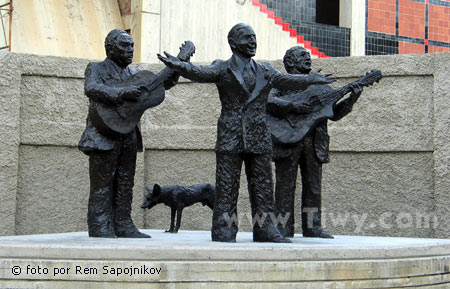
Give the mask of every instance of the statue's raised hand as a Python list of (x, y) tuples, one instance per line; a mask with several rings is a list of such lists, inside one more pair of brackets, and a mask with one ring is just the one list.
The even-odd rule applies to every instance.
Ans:
[(180, 60), (176, 57), (171, 55), (167, 52), (164, 51), (165, 57), (159, 54), (157, 54), (158, 59), (163, 62), (166, 66), (176, 70), (177, 69), (183, 66), (183, 64), (181, 60)]
[(320, 70), (321, 72), (320, 68), (319, 70), (311, 72), (309, 75), (309, 82), (312, 84), (327, 84), (332, 83), (336, 81), (336, 79), (335, 77), (331, 77), (332, 74), (320, 74)]

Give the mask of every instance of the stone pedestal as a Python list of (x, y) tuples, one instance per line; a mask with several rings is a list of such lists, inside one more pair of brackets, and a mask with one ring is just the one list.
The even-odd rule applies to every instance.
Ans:
[(337, 236), (333, 240), (327, 239), (304, 238), (297, 234), (291, 244), (253, 243), (251, 233), (239, 233), (237, 243), (210, 242), (210, 232), (198, 231), (181, 231), (177, 234), (164, 233), (160, 231), (142, 230), (151, 235), (153, 239), (111, 239), (89, 238), (86, 232), (0, 237), (0, 288), (200, 288), (290, 288), (294, 289), (349, 288), (426, 288), (450, 288), (450, 240), (404, 238)]

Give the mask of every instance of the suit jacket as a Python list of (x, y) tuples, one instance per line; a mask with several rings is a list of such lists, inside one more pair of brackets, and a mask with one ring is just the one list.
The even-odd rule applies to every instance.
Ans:
[(251, 59), (249, 64), (252, 68), (256, 79), (253, 91), (247, 91), (242, 74), (240, 62), (245, 61), (234, 54), (228, 61), (217, 60), (208, 66), (197, 66), (190, 63), (183, 63), (179, 71), (182, 76), (198, 82), (210, 82), (216, 84), (222, 106), (221, 113), (217, 125), (217, 131), (216, 152), (245, 153), (262, 154), (272, 152), (271, 135), (266, 122), (266, 107), (268, 95), (272, 87), (293, 87), (300, 88), (309, 86), (307, 76), (291, 75), (280, 72), (268, 63), (259, 63)]
[[(90, 106), (93, 106), (95, 102), (100, 102), (114, 106), (121, 89), (108, 85), (109, 84), (127, 80), (140, 70), (129, 66), (122, 68), (113, 61), (107, 58), (103, 61), (99, 62), (93, 62), (89, 63), (85, 71), (85, 95), (89, 98)], [(79, 150), (86, 154), (90, 154), (93, 150), (106, 151), (114, 149), (115, 146), (119, 145), (119, 139), (109, 137), (102, 134), (94, 127), (88, 114), (86, 122), (86, 127), (81, 137), (79, 144)], [(139, 152), (143, 152), (142, 138), (139, 126), (139, 123), (136, 128), (137, 138), (137, 148)]]
[[(309, 136), (313, 137), (314, 143), (314, 149), (316, 156), (321, 163), (329, 163), (329, 136), (327, 130), (327, 126), (328, 120), (323, 120), (316, 125), (309, 133)], [(295, 90), (295, 91), (283, 89), (273, 89), (269, 96), (267, 109), (268, 113), (281, 117), (286, 116), (292, 113), (290, 110), (288, 101), (284, 98), (290, 93), (301, 93), (303, 90)], [(334, 108), (334, 116), (331, 120), (335, 121), (339, 120), (352, 111), (353, 104), (357, 101), (349, 97), (342, 101), (338, 102)], [(299, 143), (293, 145), (281, 144), (282, 145), (274, 144), (274, 153), (273, 158), (277, 159), (285, 157), (291, 153), (304, 140), (300, 140)], [(312, 85), (307, 90), (314, 90), (316, 85)], [(307, 102), (307, 99), (303, 100)]]

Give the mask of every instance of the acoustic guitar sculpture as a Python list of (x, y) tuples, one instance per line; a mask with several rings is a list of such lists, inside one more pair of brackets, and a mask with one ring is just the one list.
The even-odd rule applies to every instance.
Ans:
[[(134, 101), (125, 100), (121, 105), (116, 106), (112, 106), (97, 102), (92, 106), (90, 106), (90, 114), (92, 122), (98, 131), (106, 135), (115, 136), (119, 134), (126, 134), (130, 132), (135, 128), (143, 114), (148, 109), (157, 106), (164, 100), (165, 96), (164, 82), (172, 76), (174, 71), (166, 66), (161, 72), (156, 75), (150, 71), (146, 70), (140, 71), (133, 75), (129, 80), (110, 85), (120, 88), (132, 86), (140, 87), (144, 87), (140, 96)], [(183, 61), (188, 61), (195, 51), (195, 46), (191, 41), (187, 41), (180, 47), (180, 51), (177, 57)]]
[[(267, 115), (267, 119), (272, 135), (273, 142), (279, 144), (293, 144), (302, 140), (312, 128), (313, 128), (321, 121), (325, 119), (329, 119), (334, 117), (334, 107), (339, 100), (351, 91), (351, 83), (338, 89), (335, 89), (327, 85), (316, 85), (310, 86), (307, 90), (287, 95), (284, 99), (288, 101), (299, 101), (300, 97), (312, 105), (313, 109), (312, 113), (302, 114), (289, 114), (281, 118), (270, 114)], [(377, 70), (373, 70), (354, 82), (362, 86), (367, 86), (371, 85), (375, 82), (379, 82), (382, 77), (381, 71)]]

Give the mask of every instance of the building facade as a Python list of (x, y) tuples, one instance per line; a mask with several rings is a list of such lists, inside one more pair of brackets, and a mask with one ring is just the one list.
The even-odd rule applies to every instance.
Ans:
[(366, 28), (366, 55), (423, 53), (444, 52), (450, 51), (450, 0), (366, 0), (368, 24)]
[(313, 57), (331, 57), (442, 52), (450, 51), (450, 0), (223, 0), (81, 0), (77, 1), (39, 0), (16, 1), (10, 0), (0, 0), (2, 35), (0, 39), (0, 49), (26, 53), (100, 59), (104, 57), (103, 41), (107, 32), (115, 28), (126, 29), (136, 41), (135, 62), (157, 62), (156, 53), (161, 53), (165, 50), (175, 53), (183, 40), (192, 40), (198, 47), (194, 61), (205, 62), (218, 58), (229, 58), (230, 52), (225, 36), (234, 23), (243, 22), (253, 26), (258, 37), (259, 46), (256, 57), (260, 59), (273, 60), (282, 58), (285, 50), (294, 45), (300, 45), (310, 50)]
[(265, 6), (293, 28), (307, 41), (311, 41), (311, 46), (316, 47), (327, 56), (374, 55), (422, 53), (445, 52), (450, 51), (450, 0), (337, 0), (333, 1), (325, 0), (294, 0), (290, 1), (282, 0), (253, 0), (254, 5)]

